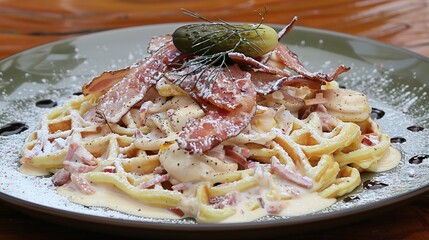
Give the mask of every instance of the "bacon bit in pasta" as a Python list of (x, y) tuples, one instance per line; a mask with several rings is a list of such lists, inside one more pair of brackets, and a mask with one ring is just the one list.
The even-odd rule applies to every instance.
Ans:
[(170, 176), (168, 175), (170, 174), (165, 174), (163, 175), (157, 175), (153, 178), (150, 180), (146, 182), (141, 183), (139, 186), (139, 188), (144, 189), (148, 189), (154, 187), (156, 184), (161, 183), (168, 180)]
[(62, 138), (57, 138), (53, 140), (52, 144), (53, 150), (59, 150), (63, 149), (66, 145), (66, 141)]
[(183, 182), (172, 186), (172, 189), (178, 191), (184, 190), (192, 187), (195, 186), (196, 182)]
[(114, 166), (107, 166), (103, 168), (103, 172), (111, 173), (115, 173), (116, 171), (116, 167)]
[(95, 192), (93, 188), (90, 185), (87, 180), (79, 176), (78, 174), (72, 173), (70, 177), (71, 181), (75, 184), (80, 191), (85, 194), (92, 194)]
[(361, 142), (363, 142), (361, 143), (367, 146), (371, 146), (375, 145), (369, 138), (365, 137), (364, 137)]
[(183, 211), (179, 208), (177, 207), (173, 207), (175, 208), (168, 208), (168, 210), (180, 217), (183, 217), (185, 215)]
[(225, 155), (229, 157), (234, 161), (245, 168), (248, 168), (248, 163), (247, 159), (250, 155), (250, 151), (247, 149), (236, 146), (230, 145), (224, 145)]
[(66, 156), (64, 160), (65, 161), (71, 161), (73, 158), (78, 147), (78, 144), (74, 143), (70, 143)]
[(74, 172), (80, 173), (84, 173), (92, 171), (96, 169), (98, 167), (96, 166), (92, 166), (86, 165), (80, 162), (65, 161), (63, 162), (64, 168), (64, 169), (70, 172), (71, 173), (76, 173)]
[(248, 160), (248, 166), (246, 166), (250, 169), (253, 169), (259, 167), (259, 166), (264, 167), (265, 165), (269, 165), (267, 164), (262, 164), (259, 162), (250, 160), (249, 162)]
[(140, 131), (139, 129), (136, 129), (133, 135), (134, 138), (138, 138), (139, 139), (144, 137), (144, 136)]
[(285, 165), (281, 164), (277, 157), (273, 156), (271, 159), (271, 167), (275, 173), (284, 179), (294, 183), (300, 186), (308, 189), (312, 188), (313, 184), (312, 180), (309, 178), (305, 176), (300, 175), (300, 174), (295, 172), (288, 169)]
[(223, 196), (210, 197), (208, 200), (211, 205), (216, 209), (222, 209), (226, 206), (235, 206), (237, 203), (237, 197), (238, 193), (234, 191), (232, 192), (230, 192)]
[(310, 105), (323, 104), (327, 103), (327, 99), (323, 97), (323, 93), (316, 93), (316, 96), (314, 98), (310, 99), (306, 99), (304, 100), (305, 104), (306, 105)]
[(338, 120), (328, 112), (327, 108), (322, 104), (315, 104), (317, 105), (312, 105), (308, 108), (301, 114), (300, 118), (303, 119), (307, 118), (312, 112), (316, 112), (322, 123), (322, 131), (327, 132), (329, 132), (333, 130), (338, 124)]
[(153, 174), (156, 174), (161, 175), (167, 173), (165, 169), (162, 165), (160, 165), (154, 168), (156, 169), (153, 170)]
[(149, 108), (153, 106), (153, 102), (151, 101), (147, 101), (143, 103), (140, 107), (139, 111), (140, 123), (141, 125), (145, 125), (147, 113), (148, 113)]
[(95, 158), (86, 148), (79, 145), (78, 146), (75, 152), (75, 156), (77, 159), (78, 160), (85, 164), (92, 166), (97, 165), (97, 163), (95, 160)]
[(270, 201), (265, 203), (264, 208), (267, 212), (269, 214), (278, 214), (282, 211), (284, 207), (282, 203), (283, 202), (277, 201)]
[(372, 134), (368, 134), (362, 139), (361, 143), (367, 146), (373, 146), (379, 143), (379, 140), (377, 135)]
[(160, 183), (163, 189), (169, 190), (173, 190), (172, 188), (173, 184), (169, 181), (164, 181)]
[(70, 181), (70, 172), (64, 169), (60, 169), (53, 175), (51, 179), (52, 183), (56, 186), (61, 186), (65, 184)]
[[(85, 148), (74, 142), (71, 142), (65, 158), (64, 161), (68, 161), (77, 160), (87, 165), (93, 166), (97, 165), (97, 162), (95, 161), (95, 157)], [(75, 157), (76, 159), (73, 158)]]

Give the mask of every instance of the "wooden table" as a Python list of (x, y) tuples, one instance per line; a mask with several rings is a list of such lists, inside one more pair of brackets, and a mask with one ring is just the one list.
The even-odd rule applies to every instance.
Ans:
[[(266, 22), (285, 24), (294, 16), (299, 16), (298, 25), (337, 31), (371, 38), (409, 49), (420, 54), (429, 56), (429, 0), (326, 0), (314, 1), (292, 0), (227, 0), (184, 0), (180, 1), (158, 0), (154, 1), (96, 0), (87, 1), (69, 0), (52, 1), (46, 0), (21, 1), (17, 0), (0, 0), (0, 59), (34, 46), (57, 40), (109, 29), (148, 24), (184, 21), (193, 21), (188, 17), (182, 14), (180, 9), (185, 8), (211, 18), (216, 16), (228, 21), (258, 21), (259, 17), (253, 10), (262, 11), (266, 6), (269, 12), (266, 16)], [(424, 196), (396, 210), (354, 224), (332, 228), (328, 230), (313, 232), (298, 236), (293, 239), (309, 239), (313, 238), (336, 239), (429, 239), (429, 197)], [(97, 237), (104, 238), (109, 236), (100, 233), (93, 233), (55, 225), (25, 215), (0, 202), (0, 239), (48, 239), (52, 238), (69, 239), (78, 239), (84, 237)]]

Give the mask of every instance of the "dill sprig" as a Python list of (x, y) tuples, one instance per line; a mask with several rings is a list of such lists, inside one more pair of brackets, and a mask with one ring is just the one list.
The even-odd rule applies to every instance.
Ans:
[[(179, 67), (173, 70), (168, 73), (177, 76), (173, 81), (174, 84), (179, 84), (190, 75), (197, 76), (195, 84), (196, 84), (201, 80), (202, 76), (207, 75), (206, 71), (210, 68), (206, 81), (210, 82), (217, 77), (220, 72), (225, 67), (229, 73), (230, 71), (228, 67), (229, 59), (228, 54), (236, 51), (239, 45), (242, 49), (245, 45), (255, 52), (263, 54), (263, 49), (255, 43), (255, 38), (256, 39), (265, 44), (265, 40), (262, 38), (257, 30), (261, 28), (267, 12), (267, 8), (264, 8), (264, 12), (258, 12), (260, 19), (259, 23), (255, 25), (231, 24), (217, 17), (217, 21), (213, 21), (197, 13), (195, 13), (186, 9), (182, 9), (184, 14), (194, 18), (202, 20), (207, 23), (199, 25), (205, 27), (210, 27), (210, 31), (206, 34), (200, 34), (200, 36), (192, 40), (191, 45), (193, 50), (187, 53), (196, 56), (187, 60)], [(237, 41), (230, 48), (221, 51), (213, 52), (214, 49), (229, 42)]]

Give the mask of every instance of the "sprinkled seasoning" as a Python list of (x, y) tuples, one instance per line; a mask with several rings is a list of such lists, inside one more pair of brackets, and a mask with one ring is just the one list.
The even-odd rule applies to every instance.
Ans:
[(391, 143), (405, 143), (406, 141), (406, 139), (402, 137), (392, 137), (390, 140)]
[(385, 113), (383, 110), (376, 108), (372, 108), (371, 114), (371, 118), (374, 119), (382, 119), (380, 118), (384, 117)]
[(372, 180), (368, 180), (363, 183), (363, 187), (364, 189), (368, 189), (372, 190), (384, 188), (384, 187), (388, 186), (388, 184), (378, 181)]
[(346, 197), (342, 200), (345, 202), (353, 202), (361, 199), (358, 197), (360, 196), (350, 195)]
[(418, 154), (420, 155), (416, 155), (410, 158), (409, 161), (410, 164), (421, 164), (423, 161), (424, 160), (429, 158), (429, 155), (425, 154)]
[(17, 122), (13, 122), (0, 127), (0, 136), (9, 136), (14, 134), (18, 134), (28, 129), (28, 127), (25, 123)]
[(45, 100), (40, 100), (35, 103), (36, 106), (42, 108), (51, 108), (57, 106), (57, 102), (54, 101), (50, 99), (43, 99)]
[(408, 130), (413, 132), (417, 132), (425, 130), (423, 129), (425, 128), (420, 126), (414, 125), (412, 126), (407, 127)]

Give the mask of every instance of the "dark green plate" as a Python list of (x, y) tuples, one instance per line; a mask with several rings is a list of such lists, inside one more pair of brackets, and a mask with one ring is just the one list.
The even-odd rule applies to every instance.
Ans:
[[(403, 137), (406, 142), (393, 144), (402, 152), (403, 158), (399, 166), (393, 170), (376, 174), (366, 174), (363, 178), (386, 183), (386, 187), (375, 190), (359, 188), (351, 194), (360, 198), (352, 201), (339, 200), (336, 204), (320, 212), (302, 216), (283, 218), (268, 217), (255, 222), (228, 224), (198, 224), (190, 220), (174, 220), (139, 218), (100, 208), (87, 208), (70, 202), (56, 194), (49, 178), (34, 177), (23, 175), (18, 171), (19, 151), (27, 135), (36, 128), (42, 114), (50, 109), (36, 107), (36, 101), (49, 99), (61, 104), (81, 89), (82, 84), (106, 70), (118, 69), (135, 63), (145, 55), (148, 42), (153, 36), (172, 32), (179, 24), (145, 26), (102, 32), (51, 43), (25, 51), (0, 61), (0, 127), (13, 122), (25, 123), (29, 129), (20, 134), (0, 137), (0, 199), (31, 215), (72, 226), (116, 233), (122, 235), (168, 237), (185, 237), (199, 239), (209, 236), (229, 238), (240, 237), (254, 238), (264, 236), (284, 236), (288, 234), (319, 229), (355, 221), (389, 208), (395, 207), (424, 193), (429, 190), (429, 159), (425, 159), (419, 164), (412, 164), (407, 161), (415, 155), (429, 154), (429, 112), (428, 107), (429, 59), (406, 50), (378, 42), (353, 36), (308, 28), (296, 27), (284, 39), (310, 70), (330, 71), (341, 63), (352, 67), (352, 70), (342, 76), (340, 81), (343, 86), (367, 93), (372, 105), (386, 114), (377, 120), (383, 131), (394, 137)], [(421, 126), (423, 131), (409, 131), (409, 126)]]

